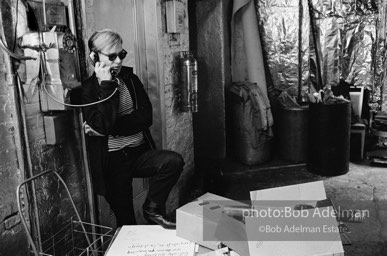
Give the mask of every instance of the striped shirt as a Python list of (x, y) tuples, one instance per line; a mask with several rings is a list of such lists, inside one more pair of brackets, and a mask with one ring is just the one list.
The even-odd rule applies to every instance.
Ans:
[[(144, 142), (144, 137), (142, 132), (141, 132), (128, 136), (118, 136), (120, 135), (115, 136), (109, 135), (108, 140), (108, 145), (109, 151), (114, 151), (119, 150), (125, 147), (134, 147), (139, 145)], [(126, 114), (130, 114), (134, 110), (133, 101), (130, 94), (128, 89), (125, 83), (119, 79), (117, 79), (119, 84), (118, 89), (120, 93), (119, 98), (119, 105), (117, 115), (117, 118)]]

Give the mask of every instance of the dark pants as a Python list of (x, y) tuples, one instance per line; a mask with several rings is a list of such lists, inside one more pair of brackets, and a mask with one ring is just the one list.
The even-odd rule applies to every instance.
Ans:
[(106, 182), (106, 198), (116, 217), (118, 226), (127, 225), (132, 225), (136, 224), (133, 204), (133, 200), (132, 182), (133, 178), (145, 178), (152, 177), (148, 192), (147, 199), (162, 209), (165, 207), (165, 203), (171, 190), (176, 183), (183, 169), (184, 161), (181, 155), (175, 152), (166, 150), (149, 150), (145, 144), (134, 148), (127, 147), (118, 151), (109, 152), (109, 164), (108, 173), (105, 174)]

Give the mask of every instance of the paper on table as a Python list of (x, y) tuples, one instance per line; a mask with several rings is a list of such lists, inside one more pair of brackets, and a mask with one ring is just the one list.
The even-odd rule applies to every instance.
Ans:
[(164, 229), (158, 225), (134, 225), (132, 226), (123, 226), (108, 250), (106, 256), (157, 256), (161, 255), (188, 256), (193, 256), (195, 252), (195, 244), (189, 241), (176, 236), (176, 231)]

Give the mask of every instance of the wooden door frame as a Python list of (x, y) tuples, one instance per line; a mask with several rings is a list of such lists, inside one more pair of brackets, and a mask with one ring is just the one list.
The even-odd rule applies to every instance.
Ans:
[[(161, 11), (158, 1), (152, 0), (128, 0), (129, 9), (133, 10), (128, 14), (131, 21), (133, 31), (129, 31), (134, 35), (134, 42), (132, 42), (134, 46), (135, 65), (134, 70), (142, 82), (147, 91), (153, 106), (153, 123), (151, 131), (157, 147), (162, 148), (166, 148), (166, 139), (164, 93), (164, 89), (160, 82), (163, 81), (163, 61), (159, 59), (160, 54), (159, 49), (159, 24), (161, 21)], [(77, 30), (79, 37), (86, 47), (78, 53), (83, 56), (80, 57), (80, 63), (85, 66), (89, 73), (91, 69), (88, 62), (87, 41), (95, 29), (94, 15), (90, 11), (91, 6), (86, 6), (91, 2), (84, 0), (69, 0), (74, 2), (74, 6), (78, 8), (76, 17), (78, 22)], [(140, 207), (146, 195), (147, 188), (134, 194), (134, 202), (136, 210), (136, 214), (139, 224), (143, 222), (142, 215)], [(97, 198), (97, 204), (105, 208), (106, 204), (103, 198)], [(100, 207), (98, 207), (98, 215), (108, 217), (110, 213), (106, 212), (102, 213)], [(148, 187), (148, 181), (143, 179), (144, 187)], [(91, 186), (88, 190), (88, 194), (92, 193)], [(83, 74), (88, 73), (83, 70)]]

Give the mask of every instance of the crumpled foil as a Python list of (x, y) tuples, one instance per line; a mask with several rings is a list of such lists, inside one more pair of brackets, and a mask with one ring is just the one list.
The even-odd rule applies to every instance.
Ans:
[(375, 53), (376, 57), (375, 66), (375, 81), (372, 92), (371, 97), (371, 109), (378, 110), (387, 111), (387, 57), (386, 44), (387, 22), (387, 1), (383, 0), (379, 0), (378, 3), (379, 16), (378, 19), (378, 29), (377, 27), (378, 34), (378, 38)]
[(341, 31), (343, 30), (344, 23), (342, 18), (327, 17), (329, 18), (320, 19), (316, 20), (317, 36), (317, 40), (319, 40), (319, 46), (321, 46), (317, 50), (320, 56), (320, 63), (322, 79), (322, 86), (335, 86), (339, 83), (340, 79), (341, 64), (342, 48)]
[[(386, 83), (386, 51), (385, 47), (386, 35), (386, 16), (387, 3), (382, 0), (347, 0), (343, 1), (331, 0), (311, 0), (318, 43), (317, 53), (319, 54), (323, 86), (336, 86), (341, 79), (356, 86), (364, 86), (371, 90), (371, 107), (378, 109), (383, 104), (387, 103), (382, 101), (382, 93), (387, 91), (382, 85)], [(256, 0), (256, 6), (265, 54), (272, 79), (274, 88), (293, 94), (297, 90), (298, 74), (298, 54), (299, 0)], [(307, 91), (317, 72), (310, 62), (309, 57), (314, 59), (313, 43), (310, 34), (310, 26), (308, 0), (303, 0), (302, 53), (302, 92)]]
[(375, 15), (371, 14), (370, 15), (360, 16), (355, 15), (347, 19), (347, 22), (345, 28), (345, 40), (344, 38), (345, 45), (343, 57), (343, 67), (342, 71), (343, 77), (347, 83), (357, 86), (365, 86), (369, 88), (372, 87), (374, 78), (373, 69), (374, 58), (376, 57), (373, 53), (373, 48), (376, 43), (376, 19)]
[[(268, 68), (271, 76), (272, 86), (280, 91), (284, 91), (293, 96), (298, 95), (298, 67), (299, 59), (298, 55), (299, 43), (299, 18), (300, 14), (299, 5), (299, 0), (256, 0), (256, 7), (263, 48), (266, 58)], [(301, 89), (304, 93), (308, 90), (309, 66), (309, 42), (308, 40), (310, 32), (309, 27), (310, 22), (309, 17), (307, 1), (304, 0), (302, 15), (302, 27), (301, 31), (303, 40), (302, 41), (302, 85)]]
[(365, 0), (361, 1), (355, 0), (342, 1), (324, 0), (313, 0), (312, 3), (317, 26), (319, 40), (321, 44), (322, 67), (323, 79), (324, 85), (336, 86), (341, 78), (348, 83), (358, 86), (372, 86), (373, 80), (373, 67), (374, 59), (373, 48), (376, 42), (376, 25), (377, 17), (375, 14), (377, 8), (374, 1), (369, 1)]

